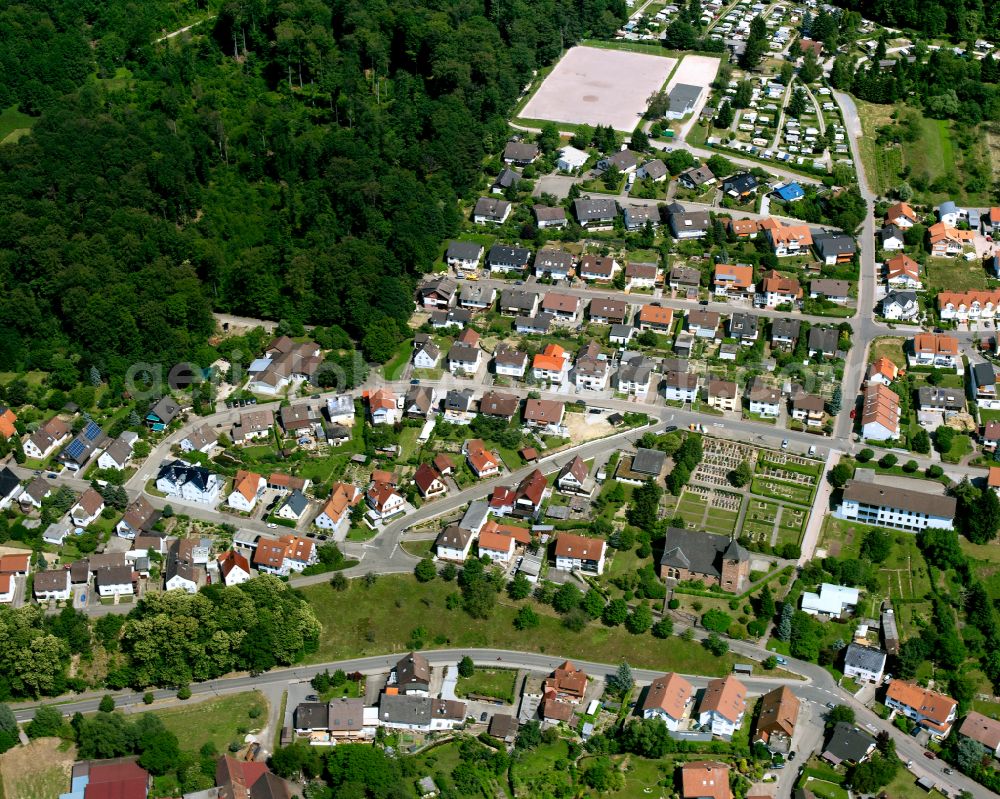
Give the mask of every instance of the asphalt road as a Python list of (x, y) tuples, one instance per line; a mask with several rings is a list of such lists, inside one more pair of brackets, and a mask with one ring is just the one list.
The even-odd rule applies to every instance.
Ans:
[[(829, 672), (817, 665), (789, 658), (784, 668), (802, 676), (803, 680), (757, 677), (742, 680), (752, 694), (760, 694), (782, 684), (788, 684), (800, 699), (821, 706), (827, 703), (846, 704), (854, 708), (858, 724), (877, 731), (886, 730), (895, 739), (897, 751), (902, 761), (913, 760), (915, 777), (927, 775), (954, 794), (959, 790), (968, 790), (975, 796), (994, 795), (959, 773), (948, 775), (943, 774), (944, 763), (923, 757), (924, 749), (909, 736), (879, 717), (838, 687)], [(398, 661), (402, 653), (389, 654), (276, 670), (258, 676), (236, 675), (191, 685), (192, 698), (210, 698), (217, 695), (255, 689), (262, 690), (296, 681), (309, 679), (322, 671), (340, 669), (373, 674), (386, 672)], [(469, 655), (479, 665), (500, 665), (547, 673), (566, 659), (561, 656), (487, 648), (432, 650), (424, 653), (432, 665), (455, 665), (462, 656)], [(57, 701), (57, 708), (65, 714), (96, 712), (103, 694), (91, 693)], [(604, 679), (616, 672), (618, 665), (574, 659), (573, 663), (592, 677)], [(145, 708), (142, 692), (124, 691), (112, 694), (118, 707), (138, 712)], [(769, 654), (760, 648), (745, 642), (733, 641), (730, 650), (753, 660), (760, 660)], [(20, 722), (30, 721), (39, 703), (21, 703), (11, 706)], [(633, 668), (633, 675), (638, 683), (648, 683), (662, 671)], [(175, 698), (175, 690), (153, 690), (155, 700)], [(703, 687), (709, 678), (698, 675), (686, 675), (696, 687)]]

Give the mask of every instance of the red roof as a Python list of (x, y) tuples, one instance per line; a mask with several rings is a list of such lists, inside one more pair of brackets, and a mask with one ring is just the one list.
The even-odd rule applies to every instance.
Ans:
[(91, 765), (89, 772), (89, 781), (84, 793), (85, 799), (146, 799), (149, 780), (148, 772), (140, 767), (133, 761), (127, 760)]

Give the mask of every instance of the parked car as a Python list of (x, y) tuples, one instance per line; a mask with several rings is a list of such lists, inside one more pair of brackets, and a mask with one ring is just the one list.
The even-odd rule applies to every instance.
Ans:
[(925, 750), (923, 754), (927, 758), (932, 760), (937, 758), (937, 756), (934, 752), (929, 750)]

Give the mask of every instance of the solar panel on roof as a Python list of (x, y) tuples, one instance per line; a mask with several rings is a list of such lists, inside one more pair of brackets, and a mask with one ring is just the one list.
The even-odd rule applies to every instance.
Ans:
[(78, 439), (74, 439), (67, 448), (67, 453), (70, 457), (75, 458), (79, 457), (85, 451), (85, 445)]
[(91, 441), (97, 438), (101, 432), (100, 426), (95, 422), (89, 422), (84, 429), (84, 437)]

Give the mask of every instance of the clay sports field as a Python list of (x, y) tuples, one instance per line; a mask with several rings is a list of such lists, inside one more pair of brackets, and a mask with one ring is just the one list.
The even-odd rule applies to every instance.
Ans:
[(595, 126), (609, 124), (617, 130), (632, 132), (646, 108), (649, 95), (662, 88), (676, 63), (674, 58), (615, 50), (580, 46), (568, 50), (518, 115), (523, 119), (534, 119)]

